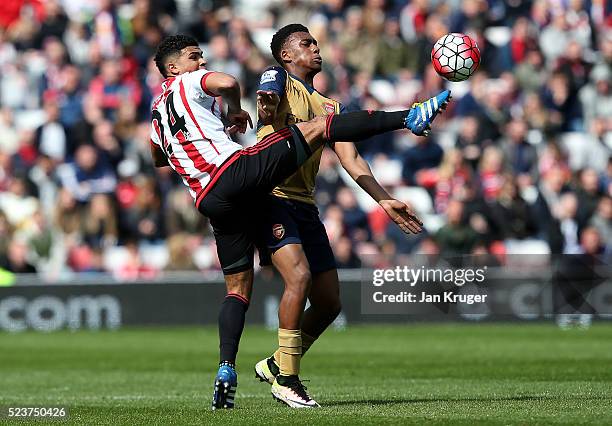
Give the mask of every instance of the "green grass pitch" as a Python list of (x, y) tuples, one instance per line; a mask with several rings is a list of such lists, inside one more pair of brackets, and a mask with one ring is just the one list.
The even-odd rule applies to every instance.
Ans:
[(612, 324), (598, 323), (589, 330), (561, 331), (551, 324), (464, 324), (442, 325), (409, 324), (402, 326), (353, 326), (344, 331), (330, 331), (321, 338), (302, 361), (302, 373), (310, 392), (324, 407), (318, 410), (292, 410), (274, 401), (269, 392), (269, 385), (254, 380), (253, 364), (275, 348), (276, 334), (255, 326), (245, 329), (238, 361), (239, 381), (236, 410), (210, 411), (211, 389), (217, 362), (216, 328), (155, 328), (97, 332), (0, 334), (0, 406), (67, 406), (70, 412), (70, 422), (81, 424), (310, 424), (466, 424), (612, 424)]

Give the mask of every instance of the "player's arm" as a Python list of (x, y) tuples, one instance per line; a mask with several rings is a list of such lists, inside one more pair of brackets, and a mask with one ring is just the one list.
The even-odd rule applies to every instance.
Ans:
[(154, 166), (157, 167), (164, 167), (169, 166), (168, 161), (162, 149), (156, 144), (152, 142), (150, 144), (151, 157), (152, 156)]
[(392, 220), (406, 233), (420, 233), (423, 224), (409, 206), (402, 202), (393, 198), (378, 182), (374, 177), (368, 164), (359, 154), (353, 142), (337, 142), (332, 146), (337, 155), (342, 166), (356, 183), (370, 195), (385, 211)]
[(231, 75), (219, 72), (209, 72), (202, 77), (201, 85), (203, 90), (208, 94), (216, 96), (221, 96), (223, 100), (228, 106), (227, 118), (232, 125), (228, 130), (231, 133), (239, 132), (245, 133), (247, 124), (253, 127), (251, 119), (248, 113), (241, 108), (241, 95), (240, 86), (237, 80)]
[(268, 125), (273, 123), (276, 117), (277, 110), (280, 103), (281, 97), (284, 93), (286, 81), (286, 71), (280, 67), (273, 67), (268, 69), (262, 74), (259, 87), (257, 93), (257, 101), (258, 121), (264, 125)]

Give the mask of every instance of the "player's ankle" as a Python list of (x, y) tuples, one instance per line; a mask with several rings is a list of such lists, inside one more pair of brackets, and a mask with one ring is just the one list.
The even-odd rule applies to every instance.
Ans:
[(225, 366), (229, 366), (230, 368), (235, 369), (235, 362), (227, 360), (226, 360), (219, 362), (219, 367)]
[(285, 375), (279, 374), (276, 376), (276, 380), (278, 384), (284, 386), (294, 382), (299, 379), (298, 375)]
[(273, 375), (276, 376), (280, 374), (280, 368), (279, 364), (275, 358), (273, 357), (275, 356), (271, 356), (266, 360), (268, 368)]

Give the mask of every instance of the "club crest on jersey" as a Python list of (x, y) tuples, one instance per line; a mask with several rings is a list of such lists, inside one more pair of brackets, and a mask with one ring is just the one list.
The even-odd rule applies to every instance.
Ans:
[(335, 105), (329, 102), (324, 102), (323, 105), (323, 107), (328, 114), (334, 114), (335, 112)]
[(279, 240), (283, 238), (285, 234), (285, 229), (283, 225), (281, 224), (274, 224), (272, 228), (274, 238), (279, 239)]

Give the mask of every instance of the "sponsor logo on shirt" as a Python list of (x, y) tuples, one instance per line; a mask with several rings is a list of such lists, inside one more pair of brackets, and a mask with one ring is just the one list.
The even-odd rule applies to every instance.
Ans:
[(268, 70), (263, 73), (261, 77), (260, 84), (262, 84), (275, 81), (276, 80), (276, 76), (279, 72), (276, 70)]

